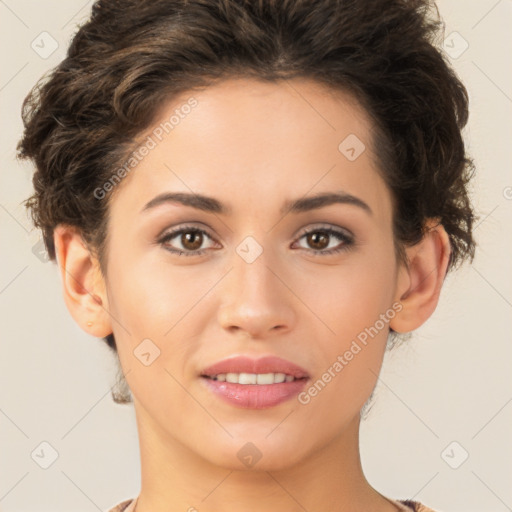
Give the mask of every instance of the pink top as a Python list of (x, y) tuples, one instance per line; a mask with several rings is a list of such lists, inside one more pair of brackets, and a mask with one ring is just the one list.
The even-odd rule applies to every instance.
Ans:
[[(435, 512), (433, 510), (418, 502), (410, 500), (394, 500), (387, 498), (386, 499), (396, 506), (399, 511), (404, 512)], [(136, 498), (126, 500), (120, 503), (116, 506), (110, 509), (108, 512), (134, 512), (137, 500)]]

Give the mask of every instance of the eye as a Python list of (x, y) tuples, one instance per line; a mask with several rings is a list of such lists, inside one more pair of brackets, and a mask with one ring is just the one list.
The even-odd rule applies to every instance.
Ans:
[(299, 237), (299, 240), (305, 239), (309, 247), (300, 247), (307, 249), (312, 249), (315, 254), (322, 255), (328, 255), (347, 250), (354, 245), (354, 237), (342, 231), (329, 227), (321, 227), (308, 230)]
[[(163, 235), (158, 241), (166, 250), (179, 255), (191, 256), (203, 254), (208, 247), (200, 249), (202, 247), (205, 240), (207, 238), (213, 241), (213, 238), (204, 230), (190, 226), (185, 226), (169, 232)], [(169, 243), (175, 239), (177, 240), (173, 243), (178, 245), (178, 247), (174, 247)]]
[[(205, 230), (192, 226), (184, 226), (164, 234), (157, 242), (170, 252), (182, 256), (195, 256), (204, 254), (207, 249), (215, 248), (215, 240)], [(354, 241), (353, 236), (346, 233), (346, 232), (329, 227), (318, 227), (306, 231), (300, 236), (298, 240), (305, 240), (309, 247), (299, 246), (300, 248), (312, 251), (316, 255), (328, 255), (347, 250), (354, 245)], [(204, 247), (203, 245), (207, 239), (211, 241), (211, 245)]]

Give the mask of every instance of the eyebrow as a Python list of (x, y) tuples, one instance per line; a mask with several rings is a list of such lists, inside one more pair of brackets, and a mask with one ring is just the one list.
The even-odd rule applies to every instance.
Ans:
[(165, 203), (177, 203), (204, 211), (222, 214), (228, 214), (232, 212), (231, 208), (214, 198), (199, 194), (189, 193), (177, 193), (167, 192), (159, 195), (154, 198), (145, 205), (141, 211), (141, 213)]
[(281, 209), (281, 213), (285, 213), (289, 211), (293, 213), (303, 212), (322, 208), (334, 204), (346, 204), (356, 206), (362, 209), (372, 216), (373, 212), (368, 204), (356, 196), (342, 192), (337, 193), (321, 193), (311, 196), (294, 200), (286, 201)]
[[(320, 193), (313, 196), (301, 198), (294, 200), (286, 200), (279, 213), (284, 214), (289, 212), (296, 213), (304, 212), (322, 208), (334, 204), (346, 204), (356, 206), (364, 210), (368, 214), (373, 215), (373, 212), (367, 203), (357, 197), (347, 193), (341, 192), (337, 193)], [(225, 204), (214, 198), (199, 194), (179, 192), (181, 193), (166, 192), (159, 195), (154, 198), (145, 205), (141, 211), (141, 213), (166, 203), (177, 203), (204, 211), (224, 215), (232, 213), (232, 208)]]

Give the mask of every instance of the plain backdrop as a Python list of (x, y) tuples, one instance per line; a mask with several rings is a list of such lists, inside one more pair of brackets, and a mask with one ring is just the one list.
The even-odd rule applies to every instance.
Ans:
[[(437, 311), (406, 344), (387, 354), (371, 413), (363, 423), (361, 433), (362, 463), (368, 479), (380, 492), (391, 498), (414, 498), (441, 512), (504, 512), (512, 509), (512, 350), (511, 335), (512, 289), (511, 270), (512, 172), (512, 74), (510, 64), (512, 0), (440, 0), (438, 6), (446, 24), (444, 48), (469, 91), (471, 116), (464, 136), (478, 169), (472, 191), (479, 219), (474, 233), (479, 246), (473, 265), (466, 265), (447, 278)], [(2, 52), (0, 70), (1, 176), (0, 199), (1, 256), (0, 277), (0, 512), (91, 512), (107, 509), (120, 501), (138, 495), (140, 482), (138, 443), (133, 406), (114, 404), (109, 393), (115, 377), (114, 358), (102, 341), (88, 336), (74, 323), (63, 302), (57, 265), (40, 258), (40, 234), (32, 225), (21, 202), (31, 194), (32, 166), (15, 160), (15, 147), (22, 130), (20, 111), (22, 100), (39, 77), (62, 59), (72, 34), (88, 15), (92, 2), (81, 0), (0, 0), (0, 33)], [(48, 468), (40, 467), (54, 460)]]

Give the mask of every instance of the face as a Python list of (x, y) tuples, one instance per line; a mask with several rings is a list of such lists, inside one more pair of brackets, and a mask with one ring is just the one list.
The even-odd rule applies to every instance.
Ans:
[[(250, 441), (261, 453), (260, 469), (287, 467), (341, 441), (344, 432), (358, 421), (359, 413), (375, 386), (385, 348), (390, 320), (395, 312), (398, 268), (393, 246), (391, 194), (378, 173), (371, 150), (370, 123), (364, 112), (344, 94), (333, 94), (319, 84), (300, 79), (273, 85), (247, 79), (232, 79), (198, 92), (184, 94), (162, 108), (153, 126), (141, 138), (148, 150), (139, 152), (140, 160), (117, 187), (110, 206), (106, 292), (120, 359), (133, 395), (139, 423), (165, 444), (183, 447), (202, 459), (220, 466), (241, 468), (238, 451)], [(304, 369), (308, 378), (290, 383), (270, 384), (253, 393), (240, 392), (242, 384), (216, 382), (201, 376), (206, 367), (238, 355), (254, 359), (275, 355)], [(213, 391), (226, 388), (233, 390), (230, 400)], [(183, 194), (171, 200), (161, 194)], [(262, 367), (258, 373), (273, 373)]]

